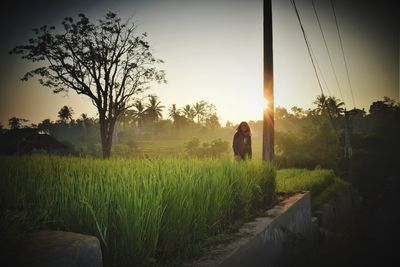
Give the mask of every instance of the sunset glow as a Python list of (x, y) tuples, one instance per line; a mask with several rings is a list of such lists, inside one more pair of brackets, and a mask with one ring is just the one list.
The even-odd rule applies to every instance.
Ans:
[[(205, 99), (215, 105), (222, 125), (228, 120), (235, 122), (262, 119), (263, 109), (265, 105), (262, 94), (262, 56), (262, 1), (231, 1), (228, 6), (225, 1), (199, 2), (190, 1), (177, 5), (172, 1), (149, 1), (149, 5), (132, 2), (116, 1), (109, 5), (72, 9), (58, 15), (42, 16), (18, 29), (21, 33), (17, 39), (6, 40), (1, 58), (6, 63), (1, 66), (0, 122), (6, 126), (9, 118), (15, 116), (28, 119), (30, 123), (37, 123), (46, 118), (57, 119), (57, 111), (64, 105), (72, 106), (76, 117), (85, 112), (90, 116), (96, 116), (96, 111), (91, 102), (84, 97), (71, 92), (67, 97), (53, 94), (50, 90), (39, 85), (35, 79), (24, 83), (18, 80), (32, 65), (6, 54), (12, 47), (26, 40), (30, 35), (30, 27), (46, 24), (55, 25), (59, 28), (61, 19), (66, 16), (76, 16), (80, 11), (96, 17), (111, 9), (119, 11), (124, 18), (133, 15), (139, 24), (138, 32), (148, 32), (150, 44), (155, 54), (166, 62), (160, 67), (165, 70), (168, 83), (160, 85), (154, 84), (143, 96), (150, 94), (158, 95), (163, 105), (168, 107), (175, 103), (179, 108)], [(368, 27), (368, 11), (354, 11), (351, 3), (338, 1), (337, 5), (343, 29), (343, 42), (348, 55), (348, 63), (357, 107), (368, 109), (371, 102), (384, 96), (398, 99), (398, 58), (391, 55), (398, 52), (398, 46), (393, 46), (390, 39), (380, 36), (378, 24), (374, 28)], [(295, 15), (288, 1), (273, 1), (274, 49), (274, 104), (289, 109), (294, 106), (310, 108), (314, 99), (320, 92)], [(341, 98), (334, 78), (331, 72), (320, 34), (313, 26), (314, 22), (311, 16), (305, 20), (305, 26), (328, 87), (325, 93)], [(343, 100), (348, 106), (352, 106), (335, 30), (332, 26), (331, 18), (327, 16), (323, 21), (335, 66), (338, 71), (338, 79), (343, 91)], [(302, 3), (299, 7), (303, 15), (307, 15), (308, 6)], [(207, 14), (206, 21), (203, 14)]]

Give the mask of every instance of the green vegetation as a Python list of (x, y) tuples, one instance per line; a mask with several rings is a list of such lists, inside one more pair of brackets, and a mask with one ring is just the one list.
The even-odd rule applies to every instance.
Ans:
[(332, 170), (318, 169), (313, 170), (301, 169), (282, 169), (277, 172), (276, 183), (276, 191), (291, 194), (303, 191), (310, 191), (313, 210), (314, 209), (319, 207), (323, 204), (327, 202), (339, 192), (346, 189), (350, 188), (350, 184), (337, 177)]
[(162, 158), (145, 159), (141, 158), (128, 159), (114, 158), (106, 161), (88, 158), (45, 156), (26, 156), (22, 157), (0, 157), (0, 186), (1, 190), (0, 201), (1, 235), (4, 241), (12, 239), (9, 235), (14, 233), (7, 227), (14, 218), (21, 218), (22, 222), (18, 226), (24, 227), (24, 225), (80, 232), (97, 236), (101, 242), (106, 264), (135, 265), (143, 264), (150, 260), (157, 261), (167, 261), (172, 258), (183, 258), (194, 252), (202, 242), (206, 242), (210, 236), (233, 230), (241, 221), (250, 219), (259, 209), (264, 209), (272, 204), (275, 190), (275, 171), (272, 165), (254, 161), (234, 162), (228, 159)]

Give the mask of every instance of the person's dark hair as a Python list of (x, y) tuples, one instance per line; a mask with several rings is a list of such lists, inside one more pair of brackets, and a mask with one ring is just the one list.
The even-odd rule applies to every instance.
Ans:
[[(237, 132), (240, 132), (245, 135), (250, 136), (252, 135), (250, 127), (248, 123), (244, 121), (242, 121), (238, 126), (236, 129)], [(244, 133), (242, 130), (242, 125), (246, 125), (247, 130)]]

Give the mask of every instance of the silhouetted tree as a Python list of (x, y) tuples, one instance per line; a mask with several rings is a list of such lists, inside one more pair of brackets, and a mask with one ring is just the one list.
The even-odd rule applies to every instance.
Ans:
[(38, 29), (33, 29), (35, 37), (30, 39), (28, 44), (15, 47), (10, 53), (21, 55), (23, 59), (42, 64), (43, 65), (26, 73), (21, 80), (27, 80), (35, 75), (39, 75), (39, 81), (42, 85), (52, 88), (54, 93), (66, 92), (70, 89), (91, 99), (98, 111), (103, 157), (107, 158), (110, 156), (115, 123), (124, 111), (131, 107), (136, 95), (148, 88), (148, 84), (153, 81), (161, 82), (165, 81), (165, 74), (154, 67), (155, 63), (162, 63), (162, 61), (155, 58), (150, 51), (150, 47), (146, 39), (147, 33), (137, 34), (137, 25), (130, 20), (122, 21), (117, 14), (109, 12), (102, 18), (93, 23), (83, 14), (79, 14), (78, 20), (68, 17), (63, 20), (63, 30), (55, 31), (55, 27), (42, 26)]
[(384, 101), (377, 101), (373, 102), (370, 106), (369, 113), (372, 114), (376, 114), (386, 112), (394, 109), (396, 105), (396, 101), (391, 99), (390, 98), (385, 96), (383, 100)]
[(204, 101), (199, 101), (201, 102), (197, 102), (193, 105), (194, 117), (197, 117), (197, 122), (201, 124), (202, 118), (205, 114), (206, 102)]
[(276, 107), (275, 110), (275, 119), (278, 120), (284, 119), (288, 117), (289, 115), (288, 110), (287, 112), (286, 108), (280, 107)]
[(50, 119), (44, 119), (43, 121), (38, 124), (38, 129), (47, 133), (50, 133), (53, 126), (53, 124)]
[(343, 109), (344, 103), (342, 102), (333, 96), (327, 97), (323, 95), (319, 95), (315, 101), (313, 102), (318, 106), (315, 110), (316, 113), (320, 115), (329, 115), (333, 117), (338, 117), (343, 115), (344, 113), (344, 107)]
[(328, 108), (331, 113), (332, 117), (338, 117), (343, 116), (345, 110), (344, 107), (344, 102), (340, 101), (340, 100), (333, 96), (331, 96), (326, 99)]
[(135, 120), (138, 124), (139, 128), (140, 127), (142, 126), (144, 121), (145, 121), (146, 115), (146, 111), (145, 107), (141, 101), (139, 100), (138, 100), (134, 103), (133, 107), (135, 108), (132, 111), (133, 116)]
[(158, 97), (154, 95), (150, 95), (149, 98), (149, 102), (146, 106), (146, 114), (148, 119), (152, 122), (157, 122), (161, 117), (162, 119), (162, 112), (165, 107), (166, 106), (161, 105), (161, 103), (162, 102), (158, 101)]
[(181, 112), (176, 106), (176, 104), (171, 104), (173, 105), (169, 108), (168, 112), (169, 118), (173, 119), (173, 120), (175, 123), (177, 119)]
[(193, 121), (193, 120), (196, 115), (195, 116), (195, 111), (193, 109), (191, 105), (186, 105), (182, 108), (182, 112), (183, 114), (188, 120)]
[(295, 106), (291, 108), (291, 112), (292, 111), (294, 116), (297, 118), (302, 118), (306, 116), (307, 114), (302, 108)]
[(221, 124), (220, 124), (218, 116), (215, 114), (210, 115), (212, 116), (207, 117), (205, 122), (205, 126), (211, 129), (213, 129), (220, 128), (221, 126)]
[(21, 118), (13, 117), (8, 120), (8, 123), (10, 127), (10, 129), (17, 129), (21, 128), (21, 127), (24, 122), (28, 122), (28, 120)]
[(66, 124), (69, 119), (70, 123), (72, 120), (73, 110), (72, 108), (67, 106), (63, 106), (58, 113), (58, 116), (60, 120), (63, 124)]

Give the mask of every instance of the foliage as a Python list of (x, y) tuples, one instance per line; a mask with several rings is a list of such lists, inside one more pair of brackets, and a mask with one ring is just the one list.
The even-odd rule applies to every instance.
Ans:
[(67, 17), (62, 21), (63, 29), (56, 31), (54, 27), (43, 26), (33, 29), (35, 37), (29, 39), (28, 44), (16, 46), (10, 53), (16, 54), (29, 61), (39, 63), (40, 66), (26, 73), (21, 80), (27, 80), (35, 76), (39, 77), (40, 84), (53, 89), (54, 93), (66, 92), (72, 90), (91, 99), (99, 114), (100, 133), (102, 142), (103, 157), (108, 158), (110, 154), (115, 123), (133, 103), (136, 95), (146, 90), (151, 82), (165, 82), (165, 73), (155, 68), (156, 64), (164, 62), (156, 58), (151, 53), (146, 33), (138, 34), (136, 24), (130, 20), (122, 21), (117, 14), (110, 12), (94, 23), (83, 14), (79, 14), (77, 22), (71, 17)]
[(339, 178), (335, 177), (332, 183), (312, 199), (312, 207), (313, 209), (317, 209), (321, 207), (331, 199), (337, 196), (341, 193), (343, 193), (347, 191), (352, 190), (350, 183), (347, 182)]
[(294, 169), (285, 169), (283, 170), (279, 170), (277, 174), (276, 184), (276, 188), (277, 192), (283, 192), (294, 193), (302, 191), (310, 191), (312, 197), (317, 195), (333, 182), (335, 175), (332, 170), (319, 169), (313, 170), (302, 169), (304, 170)]
[(337, 158), (341, 151), (339, 141), (339, 137), (331, 125), (328, 119), (313, 123), (310, 123), (308, 127), (304, 127), (301, 131), (296, 133), (290, 132), (276, 132), (276, 139), (277, 153), (276, 158), (278, 166), (282, 167), (309, 168), (311, 169), (319, 165), (325, 168), (336, 168)]
[(65, 124), (66, 124), (68, 120), (72, 122), (73, 110), (72, 108), (67, 106), (63, 106), (58, 113), (58, 117), (59, 117), (61, 122)]
[(200, 145), (200, 141), (197, 137), (193, 137), (193, 139), (185, 144), (185, 151), (186, 151), (188, 155), (192, 156), (201, 157), (218, 157), (228, 153), (229, 149), (229, 142), (223, 140), (219, 138), (219, 139), (212, 140), (211, 143), (206, 143), (208, 142), (203, 143), (201, 147)]
[(15, 117), (13, 117), (9, 119), (8, 123), (10, 127), (10, 129), (17, 129), (21, 128), (23, 123), (26, 122), (28, 122), (28, 120), (21, 118)]
[[(187, 256), (202, 242), (209, 236), (228, 231), (240, 221), (248, 219), (256, 212), (255, 207), (264, 209), (270, 205), (273, 198), (275, 171), (272, 165), (254, 161), (236, 162), (227, 159), (161, 158), (111, 159), (107, 161), (87, 158), (44, 156), (27, 156), (23, 157), (0, 157), (0, 219), (4, 218), (8, 212), (23, 214), (24, 221), (41, 222), (40, 227), (52, 228), (80, 232), (97, 236), (101, 242), (105, 260), (108, 265), (129, 266), (140, 266), (152, 257), (158, 261)], [(0, 231), (3, 239), (5, 233), (12, 231), (2, 227)]]
[(339, 178), (335, 174), (332, 170), (322, 169), (309, 170), (305, 169), (282, 169), (277, 171), (276, 184), (276, 192), (291, 193), (289, 194), (305, 191), (310, 191), (311, 197), (312, 208), (317, 209), (334, 197), (340, 192), (347, 190), (350, 190), (350, 184)]

